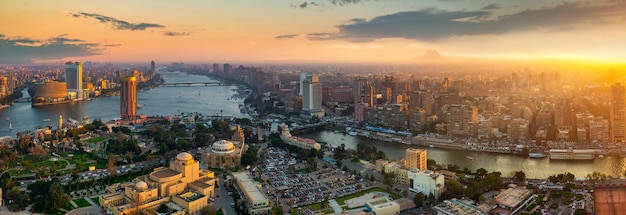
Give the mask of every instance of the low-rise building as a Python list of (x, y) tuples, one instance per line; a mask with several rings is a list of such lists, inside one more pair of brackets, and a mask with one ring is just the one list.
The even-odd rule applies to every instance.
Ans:
[(421, 171), (415, 168), (410, 171), (408, 171), (407, 175), (409, 183), (409, 190), (414, 192), (418, 192), (428, 197), (431, 193), (435, 198), (439, 198), (440, 194), (445, 190), (445, 179), (444, 175), (434, 172), (430, 170), (425, 170)]
[(226, 140), (220, 140), (215, 142), (209, 147), (202, 150), (202, 161), (207, 164), (208, 167), (215, 168), (223, 168), (225, 169), (239, 167), (241, 163), (241, 159), (244, 148), (244, 144), (237, 142), (233, 142)]
[(502, 191), (495, 199), (497, 202), (498, 209), (493, 209), (499, 214), (505, 215), (514, 214), (521, 210), (531, 202), (535, 197), (532, 190), (527, 189), (523, 187), (519, 187), (512, 184), (508, 189)]
[(289, 131), (288, 125), (284, 125), (282, 131), (281, 136), (281, 140), (283, 140), (286, 144), (295, 146), (299, 148), (308, 149), (313, 149), (320, 150), (321, 148), (321, 144), (317, 143), (317, 141), (310, 139), (297, 137), (290, 134), (290, 129)]
[(468, 202), (462, 200), (454, 199), (449, 200), (445, 200), (440, 204), (433, 207), (432, 208), (433, 215), (461, 215), (459, 214), (466, 215), (487, 215), (486, 213), (482, 212), (479, 208)]
[(365, 208), (370, 211), (374, 214), (379, 215), (394, 215), (399, 214), (400, 210), (400, 206), (397, 202), (389, 200), (390, 199), (382, 197), (380, 198), (376, 198), (368, 200), (365, 205)]
[(265, 214), (269, 214), (271, 210), (271, 206), (267, 197), (263, 192), (261, 186), (258, 182), (254, 181), (251, 175), (247, 172), (237, 172), (232, 174), (235, 182), (235, 188), (241, 199), (242, 200), (248, 214), (254, 215)]
[(215, 178), (212, 171), (199, 168), (199, 163), (195, 160), (191, 154), (183, 152), (177, 155), (175, 159), (171, 160), (168, 168), (162, 167), (155, 168), (152, 173), (135, 178), (132, 182), (111, 185), (106, 188), (108, 193), (100, 196), (99, 201), (100, 205), (112, 214), (116, 215), (136, 213), (137, 212), (145, 214), (154, 214), (156, 210), (165, 211), (169, 214), (194, 214), (199, 212), (203, 209), (208, 206), (208, 198), (214, 196)]

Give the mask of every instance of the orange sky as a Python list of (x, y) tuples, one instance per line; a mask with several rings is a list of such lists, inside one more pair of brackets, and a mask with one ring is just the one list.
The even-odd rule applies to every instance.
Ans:
[(292, 0), (166, 1), (8, 1), (0, 1), (0, 64), (17, 64), (45, 60), (70, 60), (120, 62), (145, 62), (152, 59), (161, 62), (179, 61), (188, 62), (349, 62), (408, 62), (431, 48), (448, 57), (510, 58), (533, 59), (555, 58), (564, 59), (582, 59), (613, 62), (624, 62), (626, 58), (626, 1), (565, 2), (532, 0), (521, 2), (503, 2), (495, 0), (396, 0), (362, 1), (348, 0), (331, 0), (301, 1)]

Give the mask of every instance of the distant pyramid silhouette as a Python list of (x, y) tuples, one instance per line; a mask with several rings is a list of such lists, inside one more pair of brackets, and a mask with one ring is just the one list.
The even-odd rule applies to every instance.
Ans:
[(421, 59), (435, 60), (444, 59), (444, 58), (440, 53), (435, 50), (431, 49), (428, 49), (421, 57)]

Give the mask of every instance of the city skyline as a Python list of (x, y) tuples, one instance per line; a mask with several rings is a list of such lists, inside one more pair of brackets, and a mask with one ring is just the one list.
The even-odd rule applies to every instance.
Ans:
[(188, 3), (140, 1), (126, 2), (88, 3), (79, 1), (55, 2), (33, 1), (3, 1), (0, 11), (3, 15), (0, 24), (6, 26), (0, 34), (0, 64), (22, 64), (34, 62), (83, 61), (128, 62), (143, 62), (147, 59), (163, 62), (181, 61), (188, 62), (265, 62), (269, 63), (360, 62), (378, 62), (403, 63), (422, 62), (422, 54), (434, 49), (447, 59), (467, 59), (488, 58), (526, 60), (560, 59), (596, 62), (623, 63), (626, 52), (620, 45), (626, 33), (622, 25), (626, 16), (622, 13), (626, 8), (626, 1), (549, 1), (501, 2), (488, 0), (474, 1), (407, 1), (362, 1), (344, 0), (286, 1), (266, 2), (229, 1), (225, 2), (197, 1)]

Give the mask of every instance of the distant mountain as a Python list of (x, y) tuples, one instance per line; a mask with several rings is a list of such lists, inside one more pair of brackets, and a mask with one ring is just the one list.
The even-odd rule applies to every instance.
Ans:
[(428, 50), (420, 57), (415, 58), (417, 59), (432, 60), (441, 60), (445, 58), (440, 54), (440, 53), (435, 50), (431, 49)]

